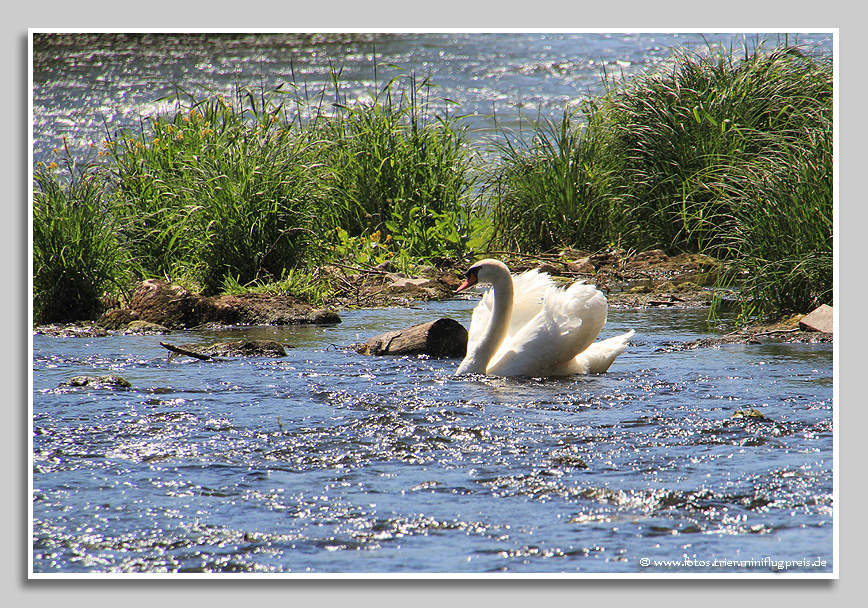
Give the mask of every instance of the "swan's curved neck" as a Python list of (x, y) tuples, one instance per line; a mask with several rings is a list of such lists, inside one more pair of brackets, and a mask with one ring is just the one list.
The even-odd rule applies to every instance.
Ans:
[(474, 352), (470, 353), (471, 358), (463, 372), (468, 373), (485, 373), (489, 363), (503, 342), (507, 335), (512, 315), (514, 303), (514, 287), (512, 278), (508, 271), (502, 274), (498, 274), (492, 282), (494, 304), (490, 320), (481, 339), (478, 343)]

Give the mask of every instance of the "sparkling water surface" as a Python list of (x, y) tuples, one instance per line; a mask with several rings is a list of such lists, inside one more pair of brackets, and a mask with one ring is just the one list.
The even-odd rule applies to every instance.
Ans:
[[(167, 336), (33, 337), (33, 572), (527, 573), (832, 572), (832, 347), (827, 344), (729, 346), (676, 352), (658, 350), (668, 343), (711, 336), (704, 311), (612, 310), (602, 338), (637, 329), (633, 343), (606, 374), (558, 379), (454, 377), (457, 359), (362, 356), (345, 347), (388, 329), (448, 316), (468, 325), (472, 301), (458, 300), (415, 307), (345, 312), (340, 325), (177, 332)], [(287, 345), (287, 357), (203, 362), (181, 357), (169, 360), (160, 340), (176, 344), (219, 341), (243, 336), (277, 340)], [(131, 389), (58, 386), (73, 375), (119, 374), (133, 384)], [(765, 419), (733, 416), (755, 408)]]
[(151, 115), (174, 107), (158, 100), (175, 93), (175, 84), (200, 99), (216, 93), (232, 99), (236, 88), (295, 91), (312, 105), (328, 107), (335, 99), (331, 73), (340, 72), (341, 92), (348, 102), (369, 100), (393, 78), (414, 74), (419, 82), (431, 78), (430, 101), (451, 99), (451, 112), (465, 116), (473, 138), (485, 139), (496, 133), (495, 116), (501, 128), (520, 132), (519, 118), (535, 120), (545, 116), (558, 120), (565, 109), (579, 108), (584, 101), (605, 91), (606, 81), (661, 69), (677, 50), (690, 52), (711, 49), (752, 53), (758, 43), (770, 48), (782, 43), (798, 44), (804, 53), (832, 54), (832, 33), (589, 33), (453, 33), (229, 34), (221, 35), (143, 34), (37, 35), (33, 47), (33, 152), (35, 160), (52, 160), (52, 150), (68, 145), (77, 157), (123, 128), (137, 134)]

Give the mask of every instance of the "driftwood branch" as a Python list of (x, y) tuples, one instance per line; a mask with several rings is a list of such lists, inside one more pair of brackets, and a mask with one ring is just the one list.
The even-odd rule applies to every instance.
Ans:
[(328, 265), (336, 266), (344, 269), (362, 273), (372, 274), (379, 275), (384, 275), (389, 274), (384, 271), (371, 268), (367, 269), (345, 264), (340, 263), (335, 261), (331, 261)]
[(753, 337), (760, 336), (764, 336), (776, 334), (781, 333), (792, 333), (800, 330), (796, 328), (794, 329), (782, 329), (766, 331), (752, 334)]
[(160, 345), (172, 352), (182, 355), (194, 358), (205, 361), (211, 360), (213, 358), (209, 355), (206, 355), (192, 351), (167, 343), (161, 341)]
[(487, 251), (485, 255), (491, 255), (504, 256), (519, 259), (531, 259), (545, 262), (558, 263), (563, 263), (558, 254), (540, 255), (535, 255), (517, 252), (503, 251)]

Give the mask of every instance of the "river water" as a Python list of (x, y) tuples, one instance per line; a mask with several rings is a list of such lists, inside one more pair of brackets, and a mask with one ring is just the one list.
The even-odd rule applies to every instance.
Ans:
[[(715, 335), (701, 311), (612, 309), (602, 338), (636, 329), (633, 345), (604, 375), (551, 380), (455, 378), (456, 360), (359, 356), (345, 346), (391, 329), (448, 316), (468, 325), (473, 299), (402, 308), (343, 312), (340, 325), (180, 332), (168, 336), (32, 337), (32, 573), (218, 573), (433, 574), (776, 574), (829, 575), (835, 565), (833, 514), (833, 346), (826, 344), (767, 344), (665, 352), (666, 345)], [(340, 63), (343, 81), (359, 83), (359, 99), (389, 76), (389, 63), (433, 77), (443, 96), (458, 100), (482, 134), (491, 132), (493, 110), (502, 121), (558, 112), (601, 88), (601, 72), (633, 74), (666, 62), (674, 46), (751, 45), (752, 35), (646, 34), (455, 34), (408, 35), (162, 37), (74, 36), (39, 41), (33, 52), (33, 160), (45, 159), (65, 136), (73, 152), (103, 140), (107, 129), (138, 125), (175, 82), (229, 92), (235, 84), (297, 82), (315, 90), (327, 84), (331, 61)], [(289, 346), (286, 358), (204, 362), (168, 357), (159, 342), (223, 341), (241, 336), (275, 339)], [(75, 375), (120, 374), (133, 385), (128, 389), (58, 386)], [(801, 34), (798, 40), (817, 52), (831, 52), (831, 34)], [(764, 419), (736, 416), (751, 409), (763, 413)]]
[[(429, 573), (654, 573), (831, 573), (833, 566), (833, 457), (832, 346), (823, 344), (729, 346), (676, 352), (660, 351), (669, 343), (712, 336), (703, 311), (612, 310), (602, 338), (636, 328), (635, 341), (606, 374), (562, 379), (495, 379), (453, 376), (458, 361), (410, 357), (364, 357), (345, 347), (388, 329), (448, 316), (468, 325), (473, 300), (455, 300), (412, 308), (347, 311), (340, 325), (180, 332), (169, 336), (114, 336), (86, 339), (33, 336), (33, 572), (38, 573), (122, 572)], [(242, 336), (275, 339), (289, 346), (286, 358), (202, 362), (182, 357), (169, 360), (159, 343), (213, 342)], [(131, 389), (59, 387), (70, 376), (119, 374), (133, 384)], [(736, 411), (760, 410), (765, 419), (737, 417)]]
[(398, 74), (415, 74), (420, 81), (429, 75), (436, 86), (434, 95), (461, 103), (457, 111), (466, 115), (472, 131), (483, 137), (495, 129), (494, 114), (505, 128), (518, 129), (517, 118), (559, 117), (564, 109), (604, 90), (604, 77), (627, 77), (657, 68), (672, 58), (673, 50), (732, 49), (737, 53), (752, 52), (757, 44), (798, 43), (805, 52), (832, 55), (831, 33), (768, 34), (760, 33), (721, 34), (683, 33), (487, 33), (366, 34), (152, 35), (36, 35), (33, 47), (33, 148), (35, 160), (50, 158), (51, 149), (63, 146), (63, 137), (74, 152), (83, 153), (91, 142), (97, 145), (121, 126), (138, 131), (144, 118), (167, 106), (155, 101), (174, 92), (173, 82), (203, 97), (206, 91), (230, 95), (236, 86), (297, 88), (301, 97), (315, 101), (325, 92), (326, 104), (332, 99), (331, 72), (337, 69), (349, 99), (368, 99)]

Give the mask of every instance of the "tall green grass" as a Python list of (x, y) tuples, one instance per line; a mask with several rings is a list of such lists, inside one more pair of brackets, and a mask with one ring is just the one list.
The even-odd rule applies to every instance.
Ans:
[(602, 127), (608, 132), (615, 172), (618, 177), (613, 190), (615, 211), (626, 239), (640, 248), (660, 247), (684, 250), (711, 250), (723, 244), (735, 225), (723, 182), (742, 167), (774, 160), (787, 163), (789, 149), (810, 147), (812, 134), (831, 128), (831, 64), (806, 57), (790, 46), (767, 51), (758, 49), (742, 58), (724, 48), (708, 54), (678, 53), (671, 68), (661, 73), (639, 77), (612, 89), (602, 102)]
[(810, 146), (794, 146), (782, 152), (780, 157), (740, 168), (727, 183), (735, 224), (726, 244), (734, 266), (744, 271), (742, 288), (743, 300), (742, 316), (749, 318), (774, 316), (784, 312), (807, 312), (821, 304), (833, 302), (833, 175), (832, 132), (830, 124), (828, 129), (811, 134)]
[[(329, 293), (302, 283), (320, 274), (311, 269), (338, 256), (355, 255), (360, 263), (371, 263), (368, 245), (376, 243), (378, 260), (399, 256), (405, 270), (410, 260), (463, 254), (471, 231), (472, 153), (461, 118), (452, 111), (452, 102), (434, 98), (429, 80), (418, 81), (413, 74), (393, 78), (368, 101), (350, 103), (336, 71), (332, 81), (334, 101), (326, 102), (325, 92), (312, 98), (292, 84), (272, 88), (237, 87), (229, 99), (205, 89), (195, 93), (177, 87), (166, 110), (142, 122), (139, 128), (126, 130), (108, 137), (103, 169), (110, 178), (99, 182), (83, 173), (64, 189), (55, 170), (39, 170), (35, 186), (37, 219), (57, 213), (58, 204), (43, 202), (64, 197), (96, 199), (78, 220), (100, 234), (109, 234), (126, 257), (106, 256), (118, 274), (133, 278), (168, 277), (208, 294), (273, 284), (283, 291), (294, 280), (301, 297)], [(72, 251), (84, 258), (92, 254), (83, 238), (55, 247), (51, 240), (64, 241), (55, 235), (35, 240), (35, 260), (61, 274)], [(97, 308), (70, 305), (70, 316), (93, 316)], [(44, 319), (63, 317), (62, 312), (45, 309)], [(47, 292), (40, 269), (38, 299)]]
[(57, 153), (60, 164), (52, 161), (49, 166), (38, 164), (34, 171), (33, 182), (33, 313), (35, 323), (68, 322), (92, 318), (101, 312), (101, 298), (106, 291), (112, 293), (124, 286), (125, 256), (116, 239), (115, 220), (107, 203), (105, 188), (105, 175), (98, 166), (90, 163), (76, 164), (65, 150)]
[(785, 46), (769, 50), (758, 48), (742, 57), (724, 49), (707, 55), (679, 54), (669, 72), (637, 79), (611, 93), (604, 101), (605, 125), (611, 132), (612, 159), (617, 159), (613, 207), (627, 241), (637, 248), (662, 247), (671, 251), (702, 251), (722, 258), (745, 270), (743, 316), (748, 318), (791, 312), (806, 312), (820, 303), (832, 303), (832, 67), (830, 59), (810, 57), (793, 47)]
[(127, 134), (111, 143), (117, 180), (115, 196), (125, 224), (126, 241), (140, 274), (185, 278), (201, 285), (206, 292), (220, 291), (227, 282), (242, 284), (280, 279), (287, 270), (317, 256), (321, 248), (314, 246), (321, 219), (335, 211), (327, 202), (329, 171), (316, 161), (315, 144), (304, 129), (296, 128), (295, 116), (286, 115), (282, 98), (264, 94), (257, 96), (251, 89), (237, 89), (233, 100), (213, 95), (200, 99), (179, 90), (175, 111), (155, 117), (135, 136)]
[[(722, 48), (708, 54), (678, 53), (664, 70), (627, 80), (607, 82), (607, 92), (556, 120), (541, 119), (517, 135), (501, 130), (485, 166), (480, 146), (471, 144), (465, 122), (452, 101), (438, 98), (432, 82), (403, 72), (359, 102), (334, 70), (330, 90), (312, 96), (292, 83), (273, 88), (237, 87), (230, 100), (205, 89), (195, 94), (178, 88), (169, 110), (142, 122), (140, 129), (110, 136), (103, 164), (66, 162), (68, 170), (38, 167), (34, 179), (34, 304), (43, 322), (94, 316), (102, 290), (121, 290), (137, 277), (168, 277), (212, 293), (278, 284), (280, 291), (318, 276), (314, 266), (333, 260), (370, 265), (399, 256), (405, 270), (412, 260), (465, 256), (484, 234), (489, 247), (533, 254), (566, 246), (595, 250), (614, 245), (629, 249), (661, 248), (671, 253), (702, 252), (720, 257), (744, 272), (745, 316), (805, 310), (832, 299), (832, 59), (807, 56), (791, 46), (740, 53)], [(329, 288), (298, 284), (299, 294), (328, 294)]]
[(434, 256), (463, 254), (470, 234), (473, 177), (472, 152), (461, 116), (452, 111), (453, 101), (436, 99), (429, 77), (419, 80), (414, 73), (400, 74), (391, 80), (368, 101), (349, 103), (339, 80), (339, 73), (334, 73), (335, 114), (321, 123), (322, 135), (334, 143), (329, 148), (326, 162), (336, 175), (336, 191), (349, 211), (342, 226), (353, 236), (377, 232), (391, 237), (411, 256), (427, 258)]
[(601, 143), (597, 132), (587, 129), (572, 112), (565, 111), (560, 122), (543, 119), (536, 123), (530, 141), (502, 131), (495, 145), (499, 158), (486, 177), (487, 203), (493, 211), (491, 240), (499, 248), (519, 252), (546, 251), (565, 244), (580, 244), (584, 247), (596, 249), (604, 246), (610, 234), (611, 212), (607, 189), (609, 168), (599, 161)]
[(678, 52), (666, 69), (622, 81), (607, 82), (607, 93), (586, 103), (581, 116), (565, 113), (560, 125), (544, 119), (533, 124), (531, 141), (499, 144), (501, 154), (487, 184), (495, 228), (492, 245), (532, 252), (567, 246), (594, 249), (611, 243), (633, 250), (660, 248), (672, 253), (701, 252), (720, 257), (746, 271), (744, 316), (787, 311), (804, 312), (821, 302), (832, 301), (832, 59), (808, 56), (795, 47), (783, 46), (769, 50), (759, 47), (741, 54), (722, 48), (705, 54)]

